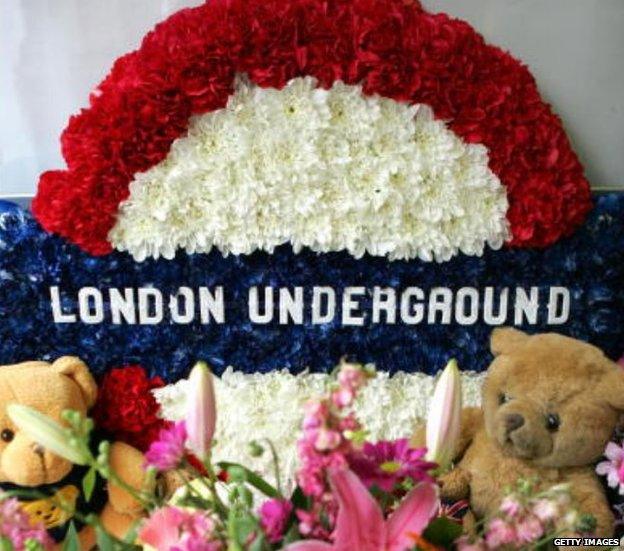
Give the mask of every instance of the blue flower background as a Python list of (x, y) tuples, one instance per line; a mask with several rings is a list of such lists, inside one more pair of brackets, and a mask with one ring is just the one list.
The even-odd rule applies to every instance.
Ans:
[[(99, 376), (112, 367), (137, 362), (171, 382), (183, 377), (196, 359), (206, 359), (219, 374), (228, 364), (247, 372), (264, 372), (276, 369), (329, 371), (340, 357), (347, 354), (361, 361), (373, 361), (382, 370), (435, 373), (452, 357), (456, 357), (464, 370), (484, 370), (491, 359), (488, 344), (491, 327), (481, 322), (471, 326), (449, 325), (390, 325), (366, 323), (364, 327), (342, 327), (339, 319), (324, 325), (253, 325), (246, 314), (248, 288), (254, 285), (281, 287), (329, 285), (338, 291), (346, 286), (437, 287), (549, 287), (553, 285), (569, 287), (572, 296), (570, 321), (556, 331), (592, 342), (616, 360), (624, 350), (624, 194), (607, 194), (596, 197), (596, 207), (585, 225), (575, 235), (546, 250), (515, 250), (489, 251), (481, 258), (460, 256), (444, 264), (398, 261), (369, 257), (355, 259), (345, 253), (317, 254), (307, 250), (295, 255), (289, 246), (282, 246), (273, 253), (223, 257), (219, 252), (199, 255), (178, 254), (174, 260), (148, 260), (139, 264), (124, 252), (94, 258), (58, 237), (45, 233), (28, 212), (9, 202), (0, 202), (0, 364), (6, 364), (31, 359), (51, 359), (63, 354), (80, 355)], [(99, 324), (54, 324), (51, 313), (49, 287), (57, 284), (67, 297), (75, 297), (80, 288), (91, 285), (100, 289), (153, 286), (165, 293), (174, 292), (182, 285), (191, 287), (224, 285), (240, 315), (229, 315), (225, 325), (178, 325), (166, 323), (154, 326)], [(524, 328), (533, 332), (547, 329), (542, 318), (538, 325)], [(64, 308), (75, 309), (68, 298)]]

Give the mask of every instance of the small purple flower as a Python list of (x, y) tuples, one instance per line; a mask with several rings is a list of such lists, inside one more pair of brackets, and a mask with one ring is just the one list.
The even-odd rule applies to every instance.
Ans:
[(261, 525), (270, 543), (278, 543), (283, 537), (287, 524), (289, 518), (293, 510), (291, 502), (287, 500), (274, 498), (266, 501), (261, 505), (259, 512)]
[(437, 465), (423, 460), (427, 448), (411, 448), (407, 439), (399, 439), (394, 441), (382, 441), (375, 443), (365, 443), (361, 451), (352, 454), (347, 458), (351, 468), (369, 488), (375, 486), (386, 492), (390, 492), (394, 489), (395, 485), (407, 477), (415, 482), (433, 480), (428, 472)]
[(160, 471), (165, 471), (174, 469), (180, 466), (185, 456), (185, 449), (187, 437), (186, 424), (182, 421), (174, 424), (167, 428), (160, 431), (158, 440), (152, 443), (145, 455), (146, 464), (155, 468)]

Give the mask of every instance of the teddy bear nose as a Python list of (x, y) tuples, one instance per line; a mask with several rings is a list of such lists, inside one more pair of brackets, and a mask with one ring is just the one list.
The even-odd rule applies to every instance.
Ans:
[(519, 414), (514, 413), (506, 415), (505, 420), (505, 427), (508, 433), (512, 432), (523, 426), (525, 421), (523, 416)]
[(42, 445), (37, 444), (33, 444), (32, 447), (33, 450), (36, 455), (43, 456), (45, 451), (45, 450)]

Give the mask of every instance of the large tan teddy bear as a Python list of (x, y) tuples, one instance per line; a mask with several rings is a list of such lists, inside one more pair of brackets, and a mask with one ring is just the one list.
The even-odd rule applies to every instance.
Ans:
[[(502, 328), (494, 331), (491, 338), (491, 350), (495, 358), (489, 368), (482, 392), (482, 409), (468, 408), (463, 410), (460, 442), (456, 454), (456, 464), (453, 470), (443, 477), (442, 495), (451, 500), (469, 498), (472, 513), (479, 518), (495, 513), (501, 503), (505, 487), (513, 486), (519, 478), (538, 479), (542, 489), (561, 483), (568, 483), (579, 510), (594, 516), (597, 522), (596, 535), (609, 538), (614, 530), (614, 519), (602, 487), (594, 471), (594, 464), (600, 458), (624, 408), (624, 373), (598, 349), (586, 343), (553, 333), (530, 336), (516, 329)], [(422, 441), (422, 432), (416, 439)]]
[[(98, 508), (102, 524), (113, 534), (122, 538), (142, 513), (140, 505), (126, 492), (114, 485), (102, 482), (89, 504), (84, 503), (81, 493), (81, 479), (85, 471), (43, 448), (31, 440), (12, 423), (6, 412), (6, 406), (12, 402), (31, 406), (62, 424), (62, 412), (67, 409), (76, 410), (85, 416), (96, 401), (97, 386), (86, 365), (77, 357), (63, 357), (53, 362), (28, 362), (15, 365), (0, 366), (0, 486), (3, 490), (18, 488), (36, 489), (50, 498), (24, 501), (23, 507), (35, 522), (43, 522), (57, 542), (62, 540), (71, 520), (81, 525), (68, 510), (67, 504), (74, 505), (78, 511)], [(114, 443), (111, 448), (110, 463), (125, 483), (137, 489), (142, 488), (144, 481), (143, 456), (139, 451), (123, 443)], [(88, 527), (79, 532), (83, 549), (89, 549), (94, 543), (94, 532)], [(61, 499), (64, 507), (57, 506)]]

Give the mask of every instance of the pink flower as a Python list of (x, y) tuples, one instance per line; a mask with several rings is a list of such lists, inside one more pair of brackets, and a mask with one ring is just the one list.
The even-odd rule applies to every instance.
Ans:
[(516, 532), (517, 540), (521, 545), (538, 541), (544, 533), (544, 527), (541, 522), (535, 515), (529, 515), (516, 525)]
[(259, 512), (261, 525), (270, 543), (278, 543), (283, 537), (286, 526), (293, 509), (292, 504), (287, 500), (274, 498), (265, 501), (260, 508)]
[(342, 436), (338, 431), (331, 430), (324, 428), (322, 428), (317, 431), (314, 445), (317, 450), (322, 451), (326, 451), (335, 449), (341, 444), (342, 440)]
[(370, 375), (361, 365), (342, 362), (339, 369), (337, 386), (331, 390), (328, 397), (307, 403), (305, 407), (302, 436), (297, 443), (300, 467), (297, 473), (297, 481), (304, 494), (311, 498), (311, 507), (306, 511), (297, 511), (300, 532), (308, 536), (329, 540), (330, 532), (326, 526), (334, 524), (338, 506), (329, 486), (327, 473), (331, 469), (347, 467), (346, 456), (356, 451), (353, 436), (361, 430), (361, 426), (352, 411), (347, 410)]
[(192, 537), (183, 538), (180, 543), (171, 548), (171, 551), (222, 551), (224, 548), (221, 542), (217, 541), (208, 541), (204, 538), (195, 536), (190, 536)]
[(414, 547), (416, 537), (422, 533), (439, 508), (438, 490), (436, 485), (424, 482), (415, 487), (403, 500), (400, 505), (389, 518), (385, 521), (382, 511), (368, 490), (355, 474), (347, 469), (337, 469), (330, 472), (331, 485), (339, 507), (334, 533), (334, 543), (329, 543), (317, 540), (305, 540), (289, 545), (284, 551), (405, 551)]
[(145, 455), (145, 459), (147, 464), (154, 467), (160, 471), (166, 471), (179, 467), (185, 455), (185, 448), (187, 437), (187, 432), (184, 422), (178, 422), (167, 428), (160, 431), (158, 439), (151, 444)]
[(516, 533), (514, 528), (505, 521), (499, 518), (495, 518), (489, 523), (485, 537), (488, 547), (495, 549), (502, 546), (510, 544), (516, 541)]
[(499, 510), (509, 517), (515, 517), (519, 514), (522, 509), (522, 505), (515, 499), (513, 497), (507, 496), (503, 500), (500, 506)]
[(408, 477), (414, 482), (427, 481), (433, 481), (427, 472), (434, 468), (435, 464), (422, 460), (427, 450), (423, 448), (411, 448), (407, 439), (399, 439), (394, 441), (382, 441), (375, 443), (365, 443), (362, 450), (349, 455), (347, 459), (351, 468), (362, 480), (367, 487), (375, 486), (386, 492), (391, 492), (397, 483)]
[(559, 514), (559, 508), (556, 502), (550, 499), (544, 499), (540, 499), (533, 505), (532, 510), (533, 514), (541, 521), (547, 523), (556, 520)]
[(9, 540), (16, 551), (23, 551), (28, 540), (38, 541), (45, 550), (53, 549), (54, 543), (45, 529), (42, 524), (33, 524), (28, 516), (22, 509), (18, 500), (14, 498), (10, 498), (4, 499), (0, 493), (0, 536)]
[(141, 542), (154, 548), (158, 551), (220, 551), (222, 547), (221, 543), (213, 539), (214, 531), (214, 522), (202, 512), (167, 506), (152, 513), (150, 517), (144, 522), (138, 533), (138, 538)]
[(426, 432), (427, 459), (437, 463), (442, 471), (449, 468), (455, 454), (460, 434), (461, 403), (461, 375), (456, 361), (452, 359), (448, 363), (437, 382), (427, 415)]
[(216, 425), (216, 400), (212, 373), (205, 362), (198, 362), (193, 368), (189, 377), (190, 390), (188, 400), (188, 408), (186, 418), (186, 427), (188, 434), (188, 445), (191, 451), (202, 461), (206, 461), (209, 456)]
[(599, 463), (596, 467), (597, 475), (606, 476), (608, 485), (613, 488), (619, 488), (619, 493), (624, 496), (624, 445), (620, 446), (613, 442), (608, 442), (605, 452), (606, 460)]
[(341, 363), (338, 375), (338, 382), (341, 387), (350, 389), (356, 391), (360, 389), (366, 383), (367, 375), (361, 365), (343, 362)]
[(340, 388), (332, 393), (332, 401), (336, 407), (341, 408), (347, 407), (351, 405), (354, 400), (355, 394), (352, 389), (346, 388)]

